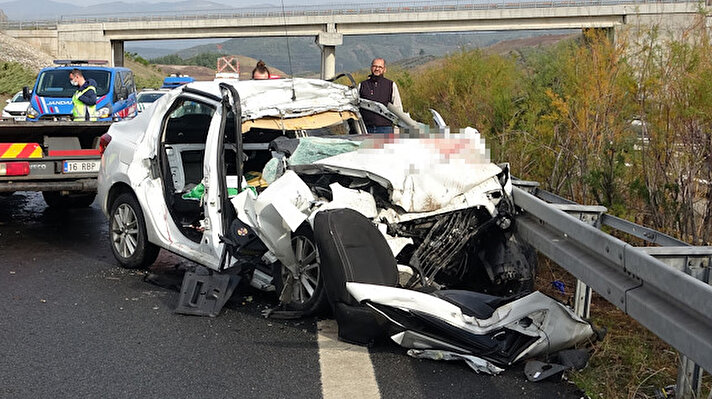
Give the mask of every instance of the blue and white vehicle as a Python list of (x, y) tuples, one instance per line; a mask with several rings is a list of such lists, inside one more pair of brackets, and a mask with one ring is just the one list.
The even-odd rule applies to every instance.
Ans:
[(136, 90), (133, 73), (130, 69), (121, 67), (111, 67), (96, 65), (87, 65), (102, 63), (97, 61), (54, 61), (62, 66), (45, 68), (40, 71), (31, 95), (26, 91), (30, 104), (27, 110), (27, 121), (34, 121), (46, 120), (51, 121), (72, 120), (72, 97), (77, 89), (70, 84), (69, 74), (74, 68), (79, 69), (87, 80), (92, 79), (96, 82), (96, 89), (97, 99), (96, 108), (99, 121), (106, 121), (119, 120), (135, 116), (137, 112)]
[(161, 87), (161, 89), (171, 89), (179, 87), (195, 81), (194, 78), (187, 75), (181, 75), (173, 74), (165, 78)]

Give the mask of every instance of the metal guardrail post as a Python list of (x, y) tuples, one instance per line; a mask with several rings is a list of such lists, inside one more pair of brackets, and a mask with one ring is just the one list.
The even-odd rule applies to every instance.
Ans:
[(577, 279), (576, 286), (574, 301), (574, 311), (576, 315), (585, 319), (590, 319), (590, 310), (592, 293), (592, 289), (582, 281)]
[(686, 356), (681, 354), (681, 361), (678, 370), (678, 376), (676, 382), (675, 399), (696, 399), (701, 397), (702, 385), (702, 373), (703, 371), (700, 366)]
[[(641, 250), (661, 260), (670, 266), (709, 284), (711, 281), (712, 251), (704, 247), (694, 247), (679, 240), (647, 234), (646, 237), (662, 241), (662, 247), (645, 247)], [(676, 383), (675, 399), (695, 399), (701, 397), (703, 368), (680, 352), (680, 361)]]
[[(701, 397), (702, 387), (702, 376), (703, 372), (702, 368), (693, 361), (683, 354), (680, 354), (680, 364), (678, 370), (678, 375), (676, 383), (676, 392), (675, 390), (676, 399), (693, 399)], [(697, 278), (710, 284), (710, 261), (712, 261), (712, 256), (707, 261), (706, 273), (697, 275)], [(687, 259), (685, 264), (689, 266), (693, 262)]]

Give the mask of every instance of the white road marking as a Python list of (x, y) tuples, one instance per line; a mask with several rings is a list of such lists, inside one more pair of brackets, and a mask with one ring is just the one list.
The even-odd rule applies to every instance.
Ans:
[(346, 343), (338, 340), (338, 328), (335, 320), (323, 320), (317, 322), (319, 354), (322, 386), (322, 394), (324, 399), (348, 398), (353, 399), (376, 399), (381, 397), (369, 353), (367, 348)]

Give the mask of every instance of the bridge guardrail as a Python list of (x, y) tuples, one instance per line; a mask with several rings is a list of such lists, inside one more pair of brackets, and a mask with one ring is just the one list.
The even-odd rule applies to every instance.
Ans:
[(249, 18), (304, 16), (322, 16), (378, 14), (476, 10), (572, 7), (619, 5), (631, 5), (653, 3), (698, 3), (690, 0), (554, 0), (510, 1), (501, 0), (478, 3), (466, 3), (454, 2), (446, 3), (431, 1), (388, 3), (387, 7), (380, 3), (340, 4), (292, 6), (283, 10), (278, 7), (235, 8), (221, 13), (213, 10), (193, 11), (178, 14), (174, 11), (159, 12), (149, 15), (137, 12), (134, 17), (125, 12), (122, 17), (113, 17), (97, 14), (74, 16), (62, 16), (55, 20), (23, 21), (0, 21), (0, 30), (45, 29), (56, 29), (58, 24), (155, 21), (211, 19)]

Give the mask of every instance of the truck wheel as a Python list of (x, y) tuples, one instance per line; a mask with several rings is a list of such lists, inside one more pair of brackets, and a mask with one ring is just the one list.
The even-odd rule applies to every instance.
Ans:
[(144, 217), (141, 208), (136, 199), (131, 193), (123, 193), (116, 198), (110, 207), (109, 228), (110, 240), (112, 252), (122, 267), (132, 269), (147, 268), (155, 261), (161, 248), (148, 241)]
[(291, 301), (286, 303), (287, 308), (291, 310), (302, 311), (305, 316), (320, 314), (327, 308), (328, 304), (323, 282), (317, 250), (311, 228), (302, 226), (292, 236), (292, 246), (298, 266), (298, 276), (290, 276), (291, 272), (285, 267), (279, 264), (275, 268), (275, 284), (278, 294), (281, 294), (288, 280), (292, 278), (296, 280), (290, 286), (288, 296)]
[(93, 203), (97, 193), (71, 192), (68, 194), (62, 195), (62, 193), (58, 191), (43, 191), (42, 193), (44, 200), (49, 207), (64, 209), (73, 208), (83, 208), (88, 207)]

